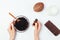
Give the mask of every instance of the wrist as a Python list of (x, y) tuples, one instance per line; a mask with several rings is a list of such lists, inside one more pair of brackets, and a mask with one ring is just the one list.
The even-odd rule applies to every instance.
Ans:
[(35, 34), (34, 35), (34, 40), (39, 40), (39, 35)]
[(10, 40), (14, 40), (14, 37), (10, 37)]
[(34, 34), (35, 37), (39, 37), (39, 34)]
[(39, 32), (34, 32), (34, 35), (39, 36)]
[(39, 32), (35, 31), (34, 32), (34, 40), (39, 40)]

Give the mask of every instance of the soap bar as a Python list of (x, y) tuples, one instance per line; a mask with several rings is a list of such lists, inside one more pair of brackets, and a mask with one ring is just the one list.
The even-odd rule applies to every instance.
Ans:
[(43, 10), (44, 8), (44, 3), (43, 2), (39, 2), (35, 4), (33, 8), (35, 12), (39, 12)]
[(45, 23), (45, 26), (56, 36), (60, 33), (59, 29), (50, 21), (49, 21)]

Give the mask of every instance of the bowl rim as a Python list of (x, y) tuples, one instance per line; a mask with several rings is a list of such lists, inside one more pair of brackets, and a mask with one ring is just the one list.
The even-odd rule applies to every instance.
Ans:
[[(22, 17), (26, 19), (27, 19), (28, 23), (29, 23), (28, 25), (28, 28), (27, 29), (22, 31), (18, 30), (14, 25), (14, 29), (15, 28), (17, 32), (23, 33), (24, 32), (28, 29), (30, 25), (29, 25), (30, 24), (29, 21), (29, 20), (26, 16), (22, 15), (18, 15), (20, 16), (17, 16), (17, 18), (21, 18)], [(15, 20), (17, 20), (16, 18)]]

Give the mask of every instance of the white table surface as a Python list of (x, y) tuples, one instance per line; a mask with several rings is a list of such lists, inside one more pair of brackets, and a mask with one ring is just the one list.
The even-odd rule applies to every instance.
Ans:
[[(18, 16), (18, 15), (22, 15), (26, 16), (29, 20), (30, 24), (29, 28), (26, 32), (22, 33), (17, 32), (16, 37), (15, 39), (18, 40), (34, 40), (34, 27), (32, 27), (32, 25), (33, 21), (37, 18), (42, 24), (42, 26), (40, 34), (40, 40), (60, 40), (60, 35), (56, 36), (55, 36), (43, 25), (49, 20), (51, 20), (60, 30), (60, 13), (59, 11), (58, 15), (54, 16), (49, 16), (45, 14), (47, 13), (46, 10), (49, 6), (56, 5), (59, 9), (60, 12), (60, 0), (0, 0), (0, 40), (9, 40), (9, 35), (8, 31), (9, 23), (13, 21), (13, 19), (9, 14), (9, 12), (13, 12), (13, 15)], [(33, 5), (38, 2), (43, 2), (45, 5), (45, 7), (43, 11), (38, 13), (33, 11)]]

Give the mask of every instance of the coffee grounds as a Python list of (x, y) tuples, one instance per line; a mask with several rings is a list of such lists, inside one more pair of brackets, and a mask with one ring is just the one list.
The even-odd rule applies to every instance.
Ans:
[(23, 17), (19, 18), (17, 18), (21, 21), (16, 21), (14, 26), (20, 31), (23, 31), (27, 29), (29, 25), (28, 21)]

